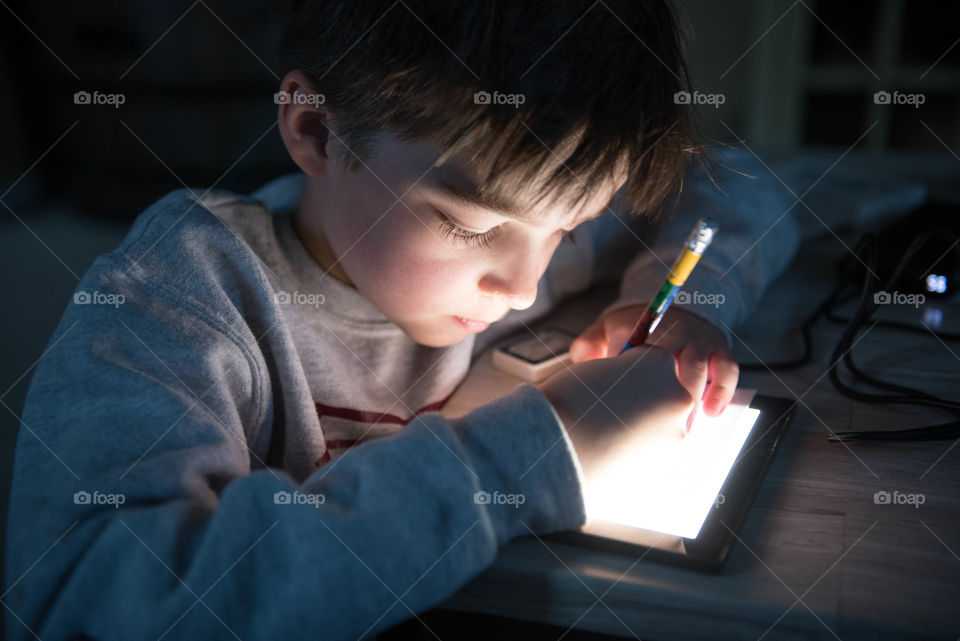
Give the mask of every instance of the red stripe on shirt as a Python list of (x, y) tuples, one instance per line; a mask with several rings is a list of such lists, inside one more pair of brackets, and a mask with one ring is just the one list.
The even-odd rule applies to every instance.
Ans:
[[(443, 399), (427, 405), (419, 409), (409, 418), (405, 419), (396, 415), (332, 406), (316, 402), (318, 417), (329, 416), (363, 423), (374, 424), (386, 423), (405, 426), (419, 414), (440, 410), (453, 395), (452, 393)], [(330, 449), (348, 449), (361, 442), (363, 439), (334, 439), (326, 441), (326, 451), (315, 463), (317, 469), (331, 460)]]
[(319, 402), (315, 403), (319, 417), (328, 416), (364, 423), (373, 424), (386, 423), (402, 425), (406, 425), (418, 415), (422, 413), (441, 410), (452, 394), (442, 400), (427, 405), (416, 411), (412, 417), (406, 419), (392, 414), (374, 412), (349, 408), (330, 406)]

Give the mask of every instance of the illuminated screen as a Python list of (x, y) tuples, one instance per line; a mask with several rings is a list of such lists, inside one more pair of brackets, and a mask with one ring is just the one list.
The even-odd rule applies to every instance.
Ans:
[(665, 442), (636, 442), (609, 463), (608, 471), (584, 491), (589, 518), (691, 539), (697, 537), (707, 516), (716, 503), (725, 499), (718, 495), (759, 415), (759, 410), (748, 407), (756, 392), (752, 390), (739, 389), (732, 402), (720, 417), (709, 417), (699, 412), (687, 437)]

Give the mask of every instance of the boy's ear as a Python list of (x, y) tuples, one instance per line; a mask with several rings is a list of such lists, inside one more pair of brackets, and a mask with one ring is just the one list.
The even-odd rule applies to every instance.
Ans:
[(286, 74), (281, 83), (280, 90), (275, 97), (278, 104), (278, 123), (282, 139), (293, 161), (310, 177), (322, 177), (328, 173), (330, 141), (328, 127), (331, 121), (331, 113), (322, 95), (315, 91), (306, 75), (301, 70), (294, 70)]

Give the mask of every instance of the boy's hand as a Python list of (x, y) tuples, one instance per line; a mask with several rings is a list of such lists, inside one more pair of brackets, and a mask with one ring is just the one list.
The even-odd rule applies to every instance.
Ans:
[[(675, 355), (679, 370), (679, 379), (693, 398), (702, 399), (704, 411), (711, 416), (720, 415), (732, 398), (739, 378), (739, 367), (728, 347), (724, 336), (718, 328), (693, 313), (671, 306), (647, 343), (663, 347)], [(608, 314), (586, 329), (571, 345), (571, 357), (574, 363), (616, 355), (629, 337), (647, 305), (633, 305)]]
[(685, 421), (693, 406), (693, 399), (677, 378), (677, 361), (670, 352), (660, 347), (640, 346), (619, 356), (592, 360), (575, 364), (555, 374), (540, 385), (540, 389), (556, 410), (572, 442), (588, 487), (617, 465), (617, 454), (652, 443), (682, 438)]

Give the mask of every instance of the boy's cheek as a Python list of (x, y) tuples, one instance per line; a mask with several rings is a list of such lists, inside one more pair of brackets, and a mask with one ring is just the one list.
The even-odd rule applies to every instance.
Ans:
[(462, 265), (445, 261), (435, 261), (420, 254), (395, 255), (388, 260), (378, 260), (375, 256), (371, 261), (366, 279), (380, 301), (372, 301), (390, 309), (382, 309), (389, 317), (391, 312), (409, 318), (423, 318), (438, 314), (465, 314), (482, 310), (482, 306), (474, 297), (476, 288), (466, 276)]
[(453, 247), (409, 212), (404, 215), (388, 214), (358, 241), (349, 242), (340, 256), (345, 269), (362, 292), (386, 315), (399, 325), (404, 319), (427, 318), (434, 316), (485, 312), (491, 305), (489, 301), (481, 301), (479, 294), (480, 269), (474, 258), (462, 249)]

